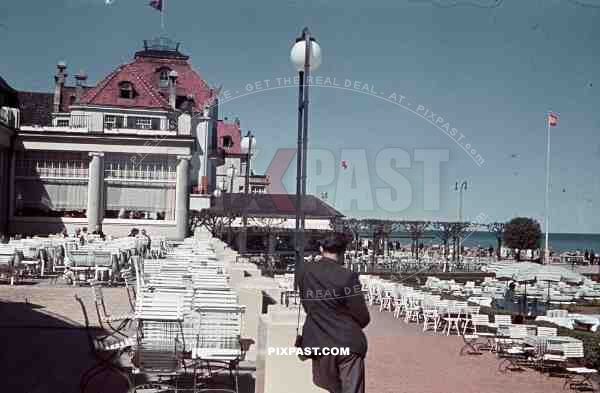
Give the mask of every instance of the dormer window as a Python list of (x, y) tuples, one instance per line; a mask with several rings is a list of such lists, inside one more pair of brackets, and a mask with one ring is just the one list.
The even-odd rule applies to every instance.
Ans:
[(223, 136), (223, 147), (226, 148), (231, 148), (233, 145), (233, 140), (231, 136), (227, 135), (225, 136)]
[(165, 88), (169, 87), (169, 76), (170, 70), (165, 68), (164, 68), (159, 71), (159, 87), (161, 88)]
[(120, 94), (120, 98), (127, 99), (132, 99), (134, 98), (134, 94), (133, 85), (129, 82), (122, 82), (119, 84)]

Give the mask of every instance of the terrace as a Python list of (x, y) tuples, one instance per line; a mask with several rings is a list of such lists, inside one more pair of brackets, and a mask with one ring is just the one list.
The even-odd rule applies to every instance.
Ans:
[[(287, 277), (266, 278), (217, 240), (212, 240), (217, 257), (202, 263), (225, 267), (228, 279), (226, 292), (218, 271), (211, 273), (199, 264), (190, 264), (189, 260), (205, 259), (207, 254), (201, 249), (194, 251), (194, 243), (187, 242), (173, 249), (161, 240), (153, 239), (151, 252), (144, 261), (141, 276), (153, 289), (147, 292), (144, 286), (135, 285), (137, 294), (136, 319), (150, 312), (155, 320), (160, 313), (173, 314), (173, 307), (160, 311), (162, 301), (152, 304), (158, 293), (164, 293), (166, 304), (185, 282), (177, 272), (191, 268), (191, 281), (214, 287), (223, 299), (225, 292), (238, 304), (245, 306), (242, 335), (257, 340), (256, 348), (248, 352), (240, 377), (239, 393), (281, 393), (283, 385), (288, 393), (318, 391), (311, 386), (310, 362), (300, 363), (296, 357), (264, 356), (264, 347), (271, 345), (292, 345), (298, 309), (280, 304), (278, 295), (290, 285)], [(399, 285), (364, 275), (364, 285), (368, 289), (372, 320), (366, 331), (370, 343), (366, 362), (367, 392), (380, 393), (515, 392), (561, 392), (564, 379), (548, 377), (530, 369), (519, 373), (498, 373), (498, 354), (485, 352), (480, 356), (461, 356), (460, 350), (464, 343), (460, 335), (447, 335), (444, 329), (427, 328), (418, 313), (407, 317), (408, 308), (403, 306), (396, 312), (395, 306), (409, 304), (408, 299), (417, 292), (406, 289), (399, 292), (406, 301), (391, 302), (382, 289), (389, 285)], [(0, 367), (6, 371), (3, 383), (10, 391), (79, 392), (79, 377), (94, 364), (94, 358), (86, 348), (85, 319), (73, 299), (74, 294), (81, 299), (85, 308), (93, 311), (96, 292), (87, 286), (87, 279), (106, 269), (100, 262), (100, 257), (78, 258), (85, 255), (71, 249), (69, 258), (75, 267), (81, 265), (77, 279), (82, 286), (71, 286), (38, 279), (27, 281), (35, 285), (0, 286), (0, 311), (5, 317), (0, 327), (12, 339), (5, 345)], [(115, 286), (102, 288), (103, 299), (112, 316), (131, 313), (127, 287)], [(84, 248), (100, 255), (103, 250), (140, 249), (143, 239), (129, 238), (103, 242), (97, 239)], [(126, 388), (117, 375), (106, 374), (100, 382), (90, 384), (86, 392), (125, 392)], [(196, 300), (181, 292), (183, 303), (189, 305), (212, 298), (204, 288), (202, 297)], [(29, 259), (35, 260), (35, 253), (28, 249)], [(117, 253), (119, 258), (127, 258), (128, 253)], [(97, 328), (101, 325), (92, 320), (91, 327)], [(265, 309), (265, 297), (272, 304)], [(47, 244), (41, 247), (53, 247), (55, 243)], [(272, 368), (278, 373), (265, 373)]]

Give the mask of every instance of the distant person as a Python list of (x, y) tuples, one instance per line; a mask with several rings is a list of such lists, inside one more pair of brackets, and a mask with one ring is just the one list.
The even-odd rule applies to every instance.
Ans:
[(146, 256), (148, 254), (151, 248), (151, 239), (149, 235), (147, 233), (145, 229), (142, 229), (141, 231), (141, 235), (145, 237), (147, 240), (147, 244), (145, 245), (145, 249), (144, 251)]
[(97, 225), (93, 233), (93, 235), (97, 235), (103, 240), (105, 240), (105, 235), (102, 231), (98, 225)]
[(131, 237), (135, 237), (139, 234), (139, 230), (136, 228), (132, 228), (132, 229), (129, 234), (128, 236)]
[(349, 348), (350, 355), (312, 354), (313, 381), (316, 385), (333, 393), (365, 393), (365, 374), (364, 361), (367, 351), (367, 340), (362, 330), (370, 323), (370, 316), (362, 291), (362, 287), (357, 274), (344, 268), (339, 257), (345, 252), (349, 239), (344, 234), (331, 234), (322, 244), (320, 248), (322, 258), (316, 263), (303, 264), (298, 277), (302, 305), (308, 314), (302, 330), (302, 335), (297, 338), (296, 345), (304, 350), (328, 348)]
[(85, 245), (87, 238), (87, 229), (85, 226), (81, 231), (79, 235), (79, 241), (81, 246)]

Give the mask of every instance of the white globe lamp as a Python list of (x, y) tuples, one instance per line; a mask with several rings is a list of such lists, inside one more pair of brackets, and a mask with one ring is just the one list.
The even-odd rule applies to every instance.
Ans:
[(250, 153), (253, 154), (256, 150), (256, 138), (254, 137), (249, 137), (247, 136), (242, 138), (240, 146), (242, 155), (243, 154), (248, 154), (249, 152), (250, 144), (250, 140), (252, 140), (252, 145)]
[[(291, 50), (290, 58), (292, 63), (298, 72), (304, 71), (305, 62), (306, 50), (306, 40), (300, 40), (294, 44)], [(321, 49), (319, 45), (316, 41), (311, 39), (311, 51), (309, 71), (315, 71), (321, 64), (322, 58), (321, 53)]]

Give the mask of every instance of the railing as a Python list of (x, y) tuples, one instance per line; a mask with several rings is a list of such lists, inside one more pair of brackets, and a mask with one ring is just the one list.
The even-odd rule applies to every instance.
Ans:
[(138, 165), (128, 161), (121, 161), (117, 162), (109, 162), (105, 164), (105, 177), (110, 180), (125, 180), (160, 181), (172, 182), (176, 180), (176, 169), (174, 163), (168, 163), (167, 165), (150, 162), (146, 163), (142, 161)]
[(4, 124), (9, 127), (14, 128), (19, 128), (20, 124), (20, 111), (16, 108), (8, 107), (2, 106), (4, 107), (0, 107), (0, 123)]
[(37, 161), (39, 160), (22, 160), (17, 163), (15, 176), (19, 178), (35, 177), (46, 178), (54, 178), (58, 177), (69, 178), (88, 178), (88, 166), (87, 162), (76, 160), (63, 161), (55, 160)]
[(75, 128), (85, 128), (89, 129), (89, 116), (85, 115), (71, 115), (70, 123), (70, 127)]
[[(143, 127), (133, 120), (133, 118), (144, 118), (144, 116), (130, 116), (126, 118), (125, 115), (115, 114), (116, 115), (104, 114), (100, 117), (95, 117), (88, 114), (73, 114), (58, 118), (59, 121), (65, 121), (69, 123), (58, 127), (62, 129), (66, 126), (73, 129), (84, 130), (90, 132), (108, 132), (117, 133), (121, 131), (126, 131), (131, 132), (131, 130), (149, 132), (178, 132), (178, 119), (169, 117), (165, 120), (161, 118), (160, 122), (156, 117), (150, 118), (150, 127)], [(4, 112), (4, 106), (3, 110), (0, 114), (0, 120), (2, 120), (2, 115)], [(109, 119), (110, 116), (115, 118)]]

